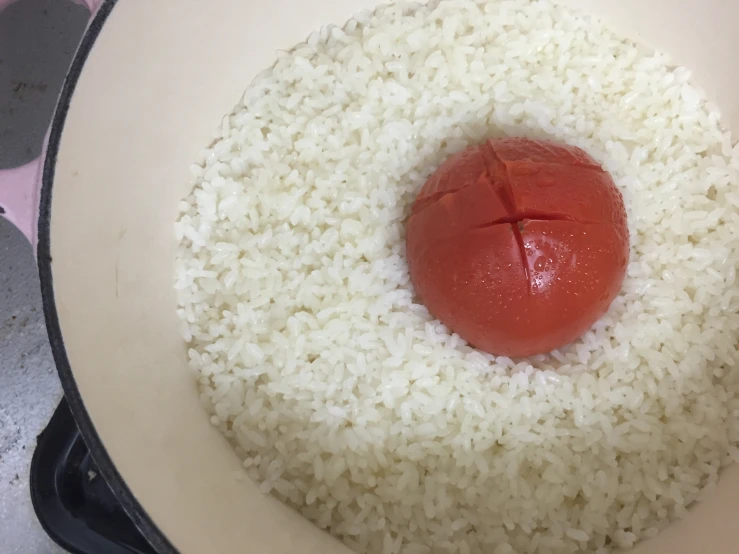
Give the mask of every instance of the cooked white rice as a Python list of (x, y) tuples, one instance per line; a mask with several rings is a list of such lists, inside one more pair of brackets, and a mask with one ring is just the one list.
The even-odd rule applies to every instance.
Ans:
[[(654, 535), (716, 482), (720, 469), (739, 455), (739, 373), (736, 368), (739, 291), (735, 284), (739, 244), (739, 151), (721, 128), (718, 113), (689, 82), (689, 72), (611, 32), (597, 21), (536, 0), (454, 0), (428, 6), (398, 4), (358, 16), (343, 27), (326, 27), (286, 54), (255, 80), (195, 169), (196, 189), (182, 204), (176, 283), (191, 363), (213, 423), (233, 441), (251, 478), (360, 553), (605, 553)], [(404, 222), (423, 180), (449, 155), (492, 135), (530, 135), (568, 142), (586, 150), (611, 171), (629, 206), (633, 253), (622, 292), (606, 317), (574, 345), (550, 355), (515, 361), (477, 352), (433, 319), (414, 298), (404, 257)]]

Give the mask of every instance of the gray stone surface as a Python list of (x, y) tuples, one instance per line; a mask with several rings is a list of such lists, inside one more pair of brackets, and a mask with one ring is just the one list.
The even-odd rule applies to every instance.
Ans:
[[(32, 251), (22, 235), (4, 220), (0, 219), (0, 554), (56, 554), (64, 552), (51, 542), (37, 522), (30, 501), (28, 480), (29, 466), (37, 436), (46, 424), (61, 397), (61, 390), (52, 358), (43, 321), (38, 279)], [(67, 0), (21, 0), (0, 13), (0, 169), (22, 164), (37, 156), (68, 66), (85, 26), (87, 17), (85, 10)]]

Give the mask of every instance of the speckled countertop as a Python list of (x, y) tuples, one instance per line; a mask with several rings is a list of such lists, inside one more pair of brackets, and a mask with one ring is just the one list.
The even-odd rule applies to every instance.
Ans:
[[(47, 423), (62, 395), (44, 326), (38, 279), (32, 250), (20, 233), (0, 218), (0, 551), (4, 554), (57, 554), (64, 552), (50, 541), (36, 520), (30, 500), (28, 478), (30, 462), (37, 436)], [(67, 0), (21, 0), (0, 14), (0, 169), (22, 164), (37, 156), (67, 68), (86, 24), (86, 11)]]

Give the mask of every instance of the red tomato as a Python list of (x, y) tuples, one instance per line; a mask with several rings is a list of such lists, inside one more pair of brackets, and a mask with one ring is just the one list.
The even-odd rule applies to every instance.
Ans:
[(433, 315), (472, 345), (493, 354), (520, 357), (544, 353), (571, 343), (590, 328), (606, 311), (621, 287), (629, 255), (629, 240), (624, 202), (610, 175), (582, 150), (566, 145), (521, 138), (493, 139), (451, 157), (429, 178), (416, 199), (407, 228), (407, 253), (410, 275), (418, 295)]

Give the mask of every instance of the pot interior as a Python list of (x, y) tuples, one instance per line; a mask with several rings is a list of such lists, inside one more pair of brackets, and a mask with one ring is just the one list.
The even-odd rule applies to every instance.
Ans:
[[(241, 471), (240, 462), (225, 439), (212, 427), (199, 402), (193, 375), (187, 369), (185, 345), (181, 337), (173, 287), (174, 225), (179, 201), (190, 191), (190, 164), (209, 141), (222, 116), (231, 111), (251, 77), (273, 62), (275, 50), (289, 48), (322, 24), (345, 22), (355, 11), (375, 5), (370, 0), (275, 0), (268, 2), (233, 0), (154, 2), (120, 1), (106, 4), (98, 19), (103, 24), (80, 75), (70, 75), (75, 90), (68, 107), (63, 97), (60, 117), (51, 142), (53, 185), (50, 207), (50, 236), (41, 230), (41, 273), (51, 269), (54, 305), (46, 304), (60, 369), (78, 417), (89, 418), (99, 441), (137, 501), (171, 543), (182, 552), (349, 552), (278, 501), (262, 496)], [(722, 109), (726, 126), (739, 127), (739, 76), (730, 70), (739, 42), (739, 5), (721, 0), (708, 0), (700, 5), (686, 0), (621, 1), (567, 0), (571, 4), (599, 13), (624, 32), (673, 55), (676, 61), (694, 70), (694, 79)], [(739, 512), (739, 473), (733, 467), (724, 473), (721, 485), (684, 520), (636, 550), (651, 553), (735, 552), (739, 534), (732, 517)]]

